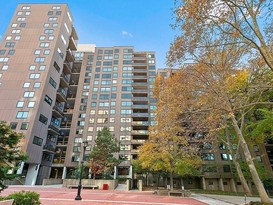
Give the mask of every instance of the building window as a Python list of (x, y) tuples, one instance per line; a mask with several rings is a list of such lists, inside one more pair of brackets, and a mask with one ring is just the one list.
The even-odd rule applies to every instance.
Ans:
[(14, 47), (15, 45), (15, 43), (13, 42), (7, 42), (5, 45), (5, 47)]
[(49, 23), (45, 23), (43, 27), (45, 27), (43, 28), (49, 27), (50, 24)]
[(45, 48), (49, 47), (50, 43), (46, 42), (42, 42), (41, 44), (40, 42), (40, 46), (41, 48)]
[(61, 15), (62, 12), (60, 11), (56, 11), (56, 15)]
[(201, 153), (201, 158), (206, 161), (212, 161), (216, 158), (214, 158), (214, 154), (210, 153), (203, 153), (202, 155)]
[(30, 6), (24, 6), (23, 5), (22, 10), (30, 10)]
[(57, 51), (60, 57), (63, 58), (64, 56), (64, 55), (60, 48), (58, 48)]
[(24, 101), (18, 101), (16, 107), (24, 107)]
[(41, 63), (45, 61), (45, 58), (43, 57), (36, 57), (35, 60), (36, 63)]
[(66, 23), (64, 23), (64, 25), (66, 29), (67, 33), (69, 33), (69, 29)]
[(47, 125), (48, 119), (48, 118), (41, 114), (40, 113), (39, 120), (39, 121), (46, 125)]
[(33, 108), (35, 105), (35, 101), (30, 101), (29, 103), (28, 101), (28, 106), (26, 107), (30, 108)]
[(45, 29), (44, 32), (44, 34), (53, 34), (54, 30), (52, 29)]
[(31, 73), (29, 77), (31, 79), (39, 79), (40, 75), (39, 73)]
[(0, 58), (0, 62), (8, 62), (9, 58)]
[(55, 37), (52, 35), (51, 34), (48, 38), (48, 40), (53, 41)]
[(57, 28), (58, 27), (58, 23), (53, 23), (52, 26), (53, 28)]
[(3, 65), (2, 68), (2, 70), (8, 70), (9, 65), (8, 67), (8, 65)]
[(48, 11), (47, 15), (53, 15), (53, 11)]
[(17, 129), (16, 128), (18, 123), (16, 122), (11, 122), (10, 124), (10, 128), (13, 130)]
[(18, 11), (17, 14), (19, 16), (20, 16), (24, 13), (22, 11)]
[(0, 55), (4, 55), (6, 51), (7, 50), (4, 49), (0, 50)]
[(57, 19), (57, 17), (50, 17), (49, 16), (48, 21), (56, 21)]
[(50, 53), (50, 49), (45, 49), (44, 51), (44, 55), (49, 55)]
[(40, 41), (45, 40), (46, 36), (42, 35), (39, 37), (39, 39)]
[(9, 50), (8, 55), (14, 55), (15, 51), (16, 50)]
[(28, 82), (26, 82), (23, 84), (23, 88), (26, 88), (30, 87), (30, 83)]
[(41, 83), (40, 82), (36, 82), (36, 84), (35, 82), (33, 88), (40, 88)]
[(29, 112), (27, 111), (18, 111), (17, 114), (16, 118), (19, 119), (26, 119), (28, 116)]
[(14, 39), (15, 40), (17, 41), (20, 40), (21, 36), (17, 35), (16, 35)]
[(18, 16), (17, 21), (25, 21), (25, 17), (19, 17)]
[(22, 31), (18, 29), (17, 29), (13, 29), (11, 33), (14, 34), (18, 34)]
[(24, 97), (29, 98), (34, 97), (34, 93), (36, 93), (32, 91), (30, 92), (31, 91), (28, 91), (24, 92), (23, 98)]
[(226, 172), (231, 172), (231, 169), (229, 165), (223, 165), (223, 171)]
[(40, 49), (36, 49), (34, 53), (36, 55), (40, 55), (41, 51)]
[(40, 65), (39, 67), (39, 71), (44, 71), (46, 68), (46, 66), (44, 65)]
[(58, 64), (55, 62), (54, 63), (53, 67), (54, 65), (54, 68), (58, 71), (56, 72), (60, 72), (60, 68)]
[(221, 154), (221, 159), (224, 160), (232, 160), (232, 156), (230, 154), (226, 154), (225, 153)]
[(47, 102), (51, 107), (53, 100), (47, 95), (45, 95), (44, 101)]
[(27, 130), (29, 125), (29, 123), (27, 122), (22, 122), (21, 127), (20, 129), (23, 130)]
[(31, 12), (30, 11), (26, 11), (25, 14), (27, 16), (29, 16)]
[(33, 144), (40, 146), (42, 146), (43, 140), (43, 139), (36, 136), (34, 136), (33, 140)]

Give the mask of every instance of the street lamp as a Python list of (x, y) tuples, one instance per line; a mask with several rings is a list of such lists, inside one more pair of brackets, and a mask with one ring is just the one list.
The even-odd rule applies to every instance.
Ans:
[(85, 152), (86, 148), (88, 144), (88, 141), (84, 141), (82, 142), (83, 144), (83, 154), (80, 167), (80, 171), (79, 182), (77, 192), (77, 197), (76, 195), (75, 200), (82, 200), (81, 194), (82, 182), (81, 184), (82, 178), (82, 173), (84, 160)]

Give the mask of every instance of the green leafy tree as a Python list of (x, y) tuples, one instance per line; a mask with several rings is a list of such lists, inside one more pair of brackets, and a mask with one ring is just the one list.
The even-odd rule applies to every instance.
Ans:
[(5, 123), (5, 122), (1, 121), (0, 124), (0, 190), (1, 190), (7, 187), (3, 184), (5, 180), (10, 180), (15, 178), (19, 175), (13, 174), (16, 170), (17, 169), (16, 165), (21, 162), (27, 159), (26, 155), (22, 152), (18, 146), (18, 145), (20, 141), (23, 137), (23, 135), (12, 130), (11, 130), (10, 126)]
[(104, 127), (101, 131), (98, 131), (97, 138), (95, 141), (96, 145), (95, 146), (90, 154), (90, 164), (91, 170), (93, 174), (93, 178), (95, 179), (96, 175), (101, 174), (109, 175), (112, 173), (114, 166), (118, 165), (121, 161), (114, 156), (114, 152), (115, 153), (119, 152), (120, 149), (119, 144), (117, 139), (113, 136), (108, 128)]

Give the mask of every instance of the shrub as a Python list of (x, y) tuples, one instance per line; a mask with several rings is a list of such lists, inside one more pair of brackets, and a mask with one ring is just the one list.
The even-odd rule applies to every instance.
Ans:
[(273, 201), (272, 203), (265, 203), (257, 201), (252, 201), (248, 204), (251, 205), (273, 205)]
[(30, 191), (21, 191), (19, 192), (13, 193), (4, 198), (7, 199), (14, 199), (14, 201), (13, 205), (40, 205), (41, 203), (39, 199), (40, 195), (38, 193)]

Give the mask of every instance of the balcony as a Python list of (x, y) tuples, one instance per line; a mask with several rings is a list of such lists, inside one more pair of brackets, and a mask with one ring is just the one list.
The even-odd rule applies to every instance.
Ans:
[(62, 121), (61, 124), (60, 129), (70, 129), (71, 125), (71, 122), (73, 121)]
[(62, 87), (69, 87), (70, 76), (66, 75), (63, 73), (62, 73), (60, 77), (62, 77), (59, 79), (61, 79), (60, 83)]
[(133, 60), (136, 61), (146, 61), (146, 59), (147, 61), (146, 56), (142, 55), (144, 56), (133, 56)]
[(63, 107), (64, 107), (61, 103), (57, 103), (57, 101), (53, 107), (53, 115), (54, 113), (57, 117), (62, 118), (64, 114), (63, 111)]
[(68, 48), (66, 52), (66, 57), (67, 61), (72, 62), (74, 62), (75, 58), (74, 60), (74, 56), (71, 50)]
[(144, 76), (138, 75), (134, 75), (133, 74), (132, 79), (147, 79), (149, 77), (142, 75)]
[(132, 124), (133, 126), (138, 125), (143, 126), (144, 125), (145, 126), (149, 126), (149, 122), (147, 121), (133, 121)]
[(133, 105), (132, 108), (135, 109), (148, 109), (148, 105)]
[(146, 97), (134, 97), (133, 96), (132, 101), (143, 101), (147, 102), (148, 100), (148, 98)]
[(66, 102), (66, 94), (67, 96), (66, 90), (62, 89), (64, 88), (59, 88), (57, 91), (57, 99), (61, 102)]
[(148, 119), (149, 115), (148, 113), (134, 113), (133, 112), (132, 117), (147, 117)]
[(64, 72), (67, 73), (71, 74), (72, 72), (72, 63), (68, 62), (69, 61), (64, 61), (64, 65), (63, 63), (64, 67)]
[(134, 82), (130, 85), (135, 86), (147, 86), (148, 85), (147, 82)]
[(148, 135), (148, 130), (133, 130), (132, 129), (131, 134), (136, 135)]
[(146, 140), (131, 140), (131, 144), (142, 144), (146, 142)]
[(147, 69), (138, 68), (134, 68), (132, 72), (135, 73), (147, 73)]
[(72, 50), (77, 50), (77, 44), (73, 37), (74, 36), (71, 36), (69, 42), (69, 48)]
[(50, 133), (54, 135), (59, 135), (59, 129), (61, 129), (52, 123), (50, 123), (50, 125), (48, 127), (49, 134)]
[(43, 146), (43, 150), (44, 152), (48, 152), (54, 154), (55, 153), (55, 149), (53, 145), (49, 145), (47, 144)]

